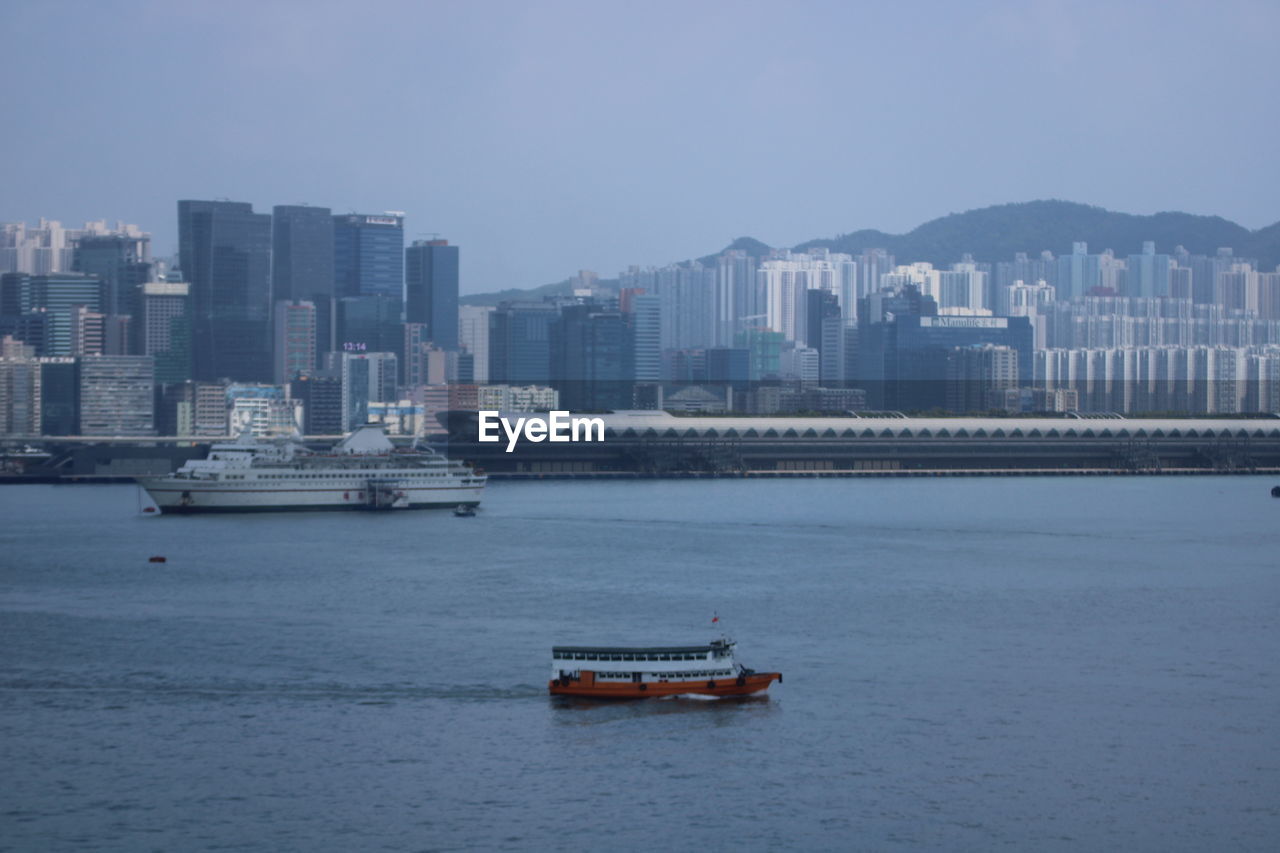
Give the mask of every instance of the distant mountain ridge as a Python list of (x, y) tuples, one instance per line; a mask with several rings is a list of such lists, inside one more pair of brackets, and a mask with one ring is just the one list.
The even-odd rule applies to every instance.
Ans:
[[(809, 240), (792, 248), (797, 252), (819, 247), (854, 255), (872, 248), (884, 248), (901, 264), (922, 261), (945, 267), (969, 252), (977, 261), (993, 263), (1010, 260), (1020, 251), (1033, 258), (1046, 249), (1057, 255), (1070, 253), (1073, 242), (1086, 241), (1092, 254), (1111, 249), (1120, 258), (1141, 252), (1143, 241), (1154, 241), (1158, 253), (1171, 254), (1179, 244), (1193, 254), (1214, 255), (1220, 247), (1231, 247), (1237, 257), (1257, 259), (1261, 271), (1273, 271), (1280, 262), (1280, 221), (1255, 232), (1221, 217), (1172, 212), (1138, 215), (1109, 211), (1104, 208), (1060, 200), (1041, 200), (991, 206), (933, 219), (904, 234), (894, 235), (870, 228), (830, 238)], [(526, 298), (569, 291), (568, 280), (529, 291), (510, 290), (495, 294), (474, 294), (461, 298), (466, 304), (495, 304), (499, 299)], [(772, 247), (754, 238), (742, 236), (717, 253), (696, 260), (710, 264), (721, 252), (736, 248), (756, 257), (766, 256)]]
[(968, 251), (977, 261), (995, 262), (1011, 260), (1018, 251), (1034, 257), (1046, 249), (1057, 255), (1070, 253), (1073, 241), (1087, 241), (1091, 254), (1112, 249), (1118, 258), (1141, 252), (1143, 241), (1154, 241), (1159, 253), (1171, 254), (1179, 244), (1193, 254), (1213, 255), (1221, 247), (1232, 247), (1238, 257), (1256, 257), (1264, 270), (1271, 271), (1280, 260), (1280, 222), (1254, 232), (1222, 217), (1170, 212), (1142, 215), (1113, 212), (1099, 207), (1058, 200), (1044, 200), (993, 206), (950, 215), (926, 222), (906, 234), (893, 235), (874, 230), (863, 230), (829, 239), (813, 239), (794, 248), (801, 251), (816, 247), (855, 254), (869, 248), (885, 248), (901, 262), (927, 261), (937, 265), (949, 264)]

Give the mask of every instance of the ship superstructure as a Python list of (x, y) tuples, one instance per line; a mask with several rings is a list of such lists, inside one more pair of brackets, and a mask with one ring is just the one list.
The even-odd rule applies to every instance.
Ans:
[(272, 510), (395, 509), (477, 506), (487, 477), (464, 463), (450, 460), (429, 448), (397, 449), (377, 425), (358, 428), (327, 452), (311, 452), (296, 437), (265, 440), (243, 435), (233, 441), (214, 444), (206, 458), (188, 461), (174, 473), (164, 477), (137, 478), (162, 513), (234, 512)]
[(735, 662), (733, 651), (735, 643), (726, 636), (704, 645), (660, 647), (555, 646), (552, 651), (552, 677), (548, 688), (552, 694), (605, 698), (641, 698), (688, 694), (720, 696), (747, 695), (766, 690), (774, 680), (782, 681), (781, 672), (755, 672)]

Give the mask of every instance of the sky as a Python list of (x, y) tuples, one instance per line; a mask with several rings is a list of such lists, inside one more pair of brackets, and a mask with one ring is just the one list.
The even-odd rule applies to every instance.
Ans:
[(1280, 109), (1279, 2), (1224, 2), (803, 2), (468, 0), (464, 2), (240, 2), (2, 0), (0, 9), (0, 128), (0, 221), (123, 219), (153, 233), (155, 254), (176, 253), (176, 200), (230, 198), (267, 212), (276, 204), (308, 203), (343, 212), (405, 211), (407, 239), (438, 235), (461, 247), (463, 293), (538, 286), (589, 268), (608, 278), (630, 265), (659, 265), (715, 252), (742, 235), (780, 247), (869, 227), (899, 234), (940, 215), (1002, 203), (1055, 197), (1140, 214), (1169, 210), (1218, 215), (1255, 229), (1280, 219)]

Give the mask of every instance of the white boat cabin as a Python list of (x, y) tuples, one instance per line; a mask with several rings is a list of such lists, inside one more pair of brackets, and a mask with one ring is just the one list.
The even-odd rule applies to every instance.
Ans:
[(552, 679), (578, 675), (583, 671), (594, 672), (597, 680), (647, 681), (703, 680), (735, 677), (744, 669), (733, 660), (733, 640), (721, 639), (705, 645), (669, 647), (593, 647), (557, 646), (552, 648)]

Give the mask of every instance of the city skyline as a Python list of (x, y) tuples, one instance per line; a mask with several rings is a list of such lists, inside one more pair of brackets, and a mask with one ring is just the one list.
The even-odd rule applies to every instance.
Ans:
[[(248, 29), (220, 7), (181, 9), (148, 4), (64, 5), (62, 14), (48, 14), (48, 4), (13, 4), (5, 10), (0, 60), (12, 78), (29, 82), (6, 93), (11, 116), (40, 116), (8, 127), (6, 150), (23, 161), (0, 204), (0, 221), (56, 218), (68, 225), (102, 217), (137, 222), (155, 235), (154, 254), (176, 254), (175, 198), (234, 198), (263, 210), (304, 201), (341, 213), (407, 210), (406, 242), (441, 234), (468, 251), (463, 294), (560, 281), (578, 268), (612, 271), (703, 255), (747, 234), (779, 247), (871, 226), (898, 234), (941, 214), (1031, 198), (1066, 198), (1142, 214), (1171, 210), (1220, 215), (1254, 229), (1273, 223), (1275, 117), (1264, 109), (1279, 61), (1267, 43), (1280, 11), (1262, 4), (1132, 4), (1121, 6), (1047, 3), (905, 10), (812, 3), (786, 10), (753, 3), (635, 9), (566, 3), (478, 8), (451, 3), (391, 7), (389, 17), (352, 21), (336, 6), (267, 5)], [(124, 121), (115, 99), (101, 97), (94, 79), (127, 86), (135, 102)], [(38, 75), (33, 57), (55, 43), (74, 46)], [(146, 44), (147, 50), (118, 52), (121, 43)]]

